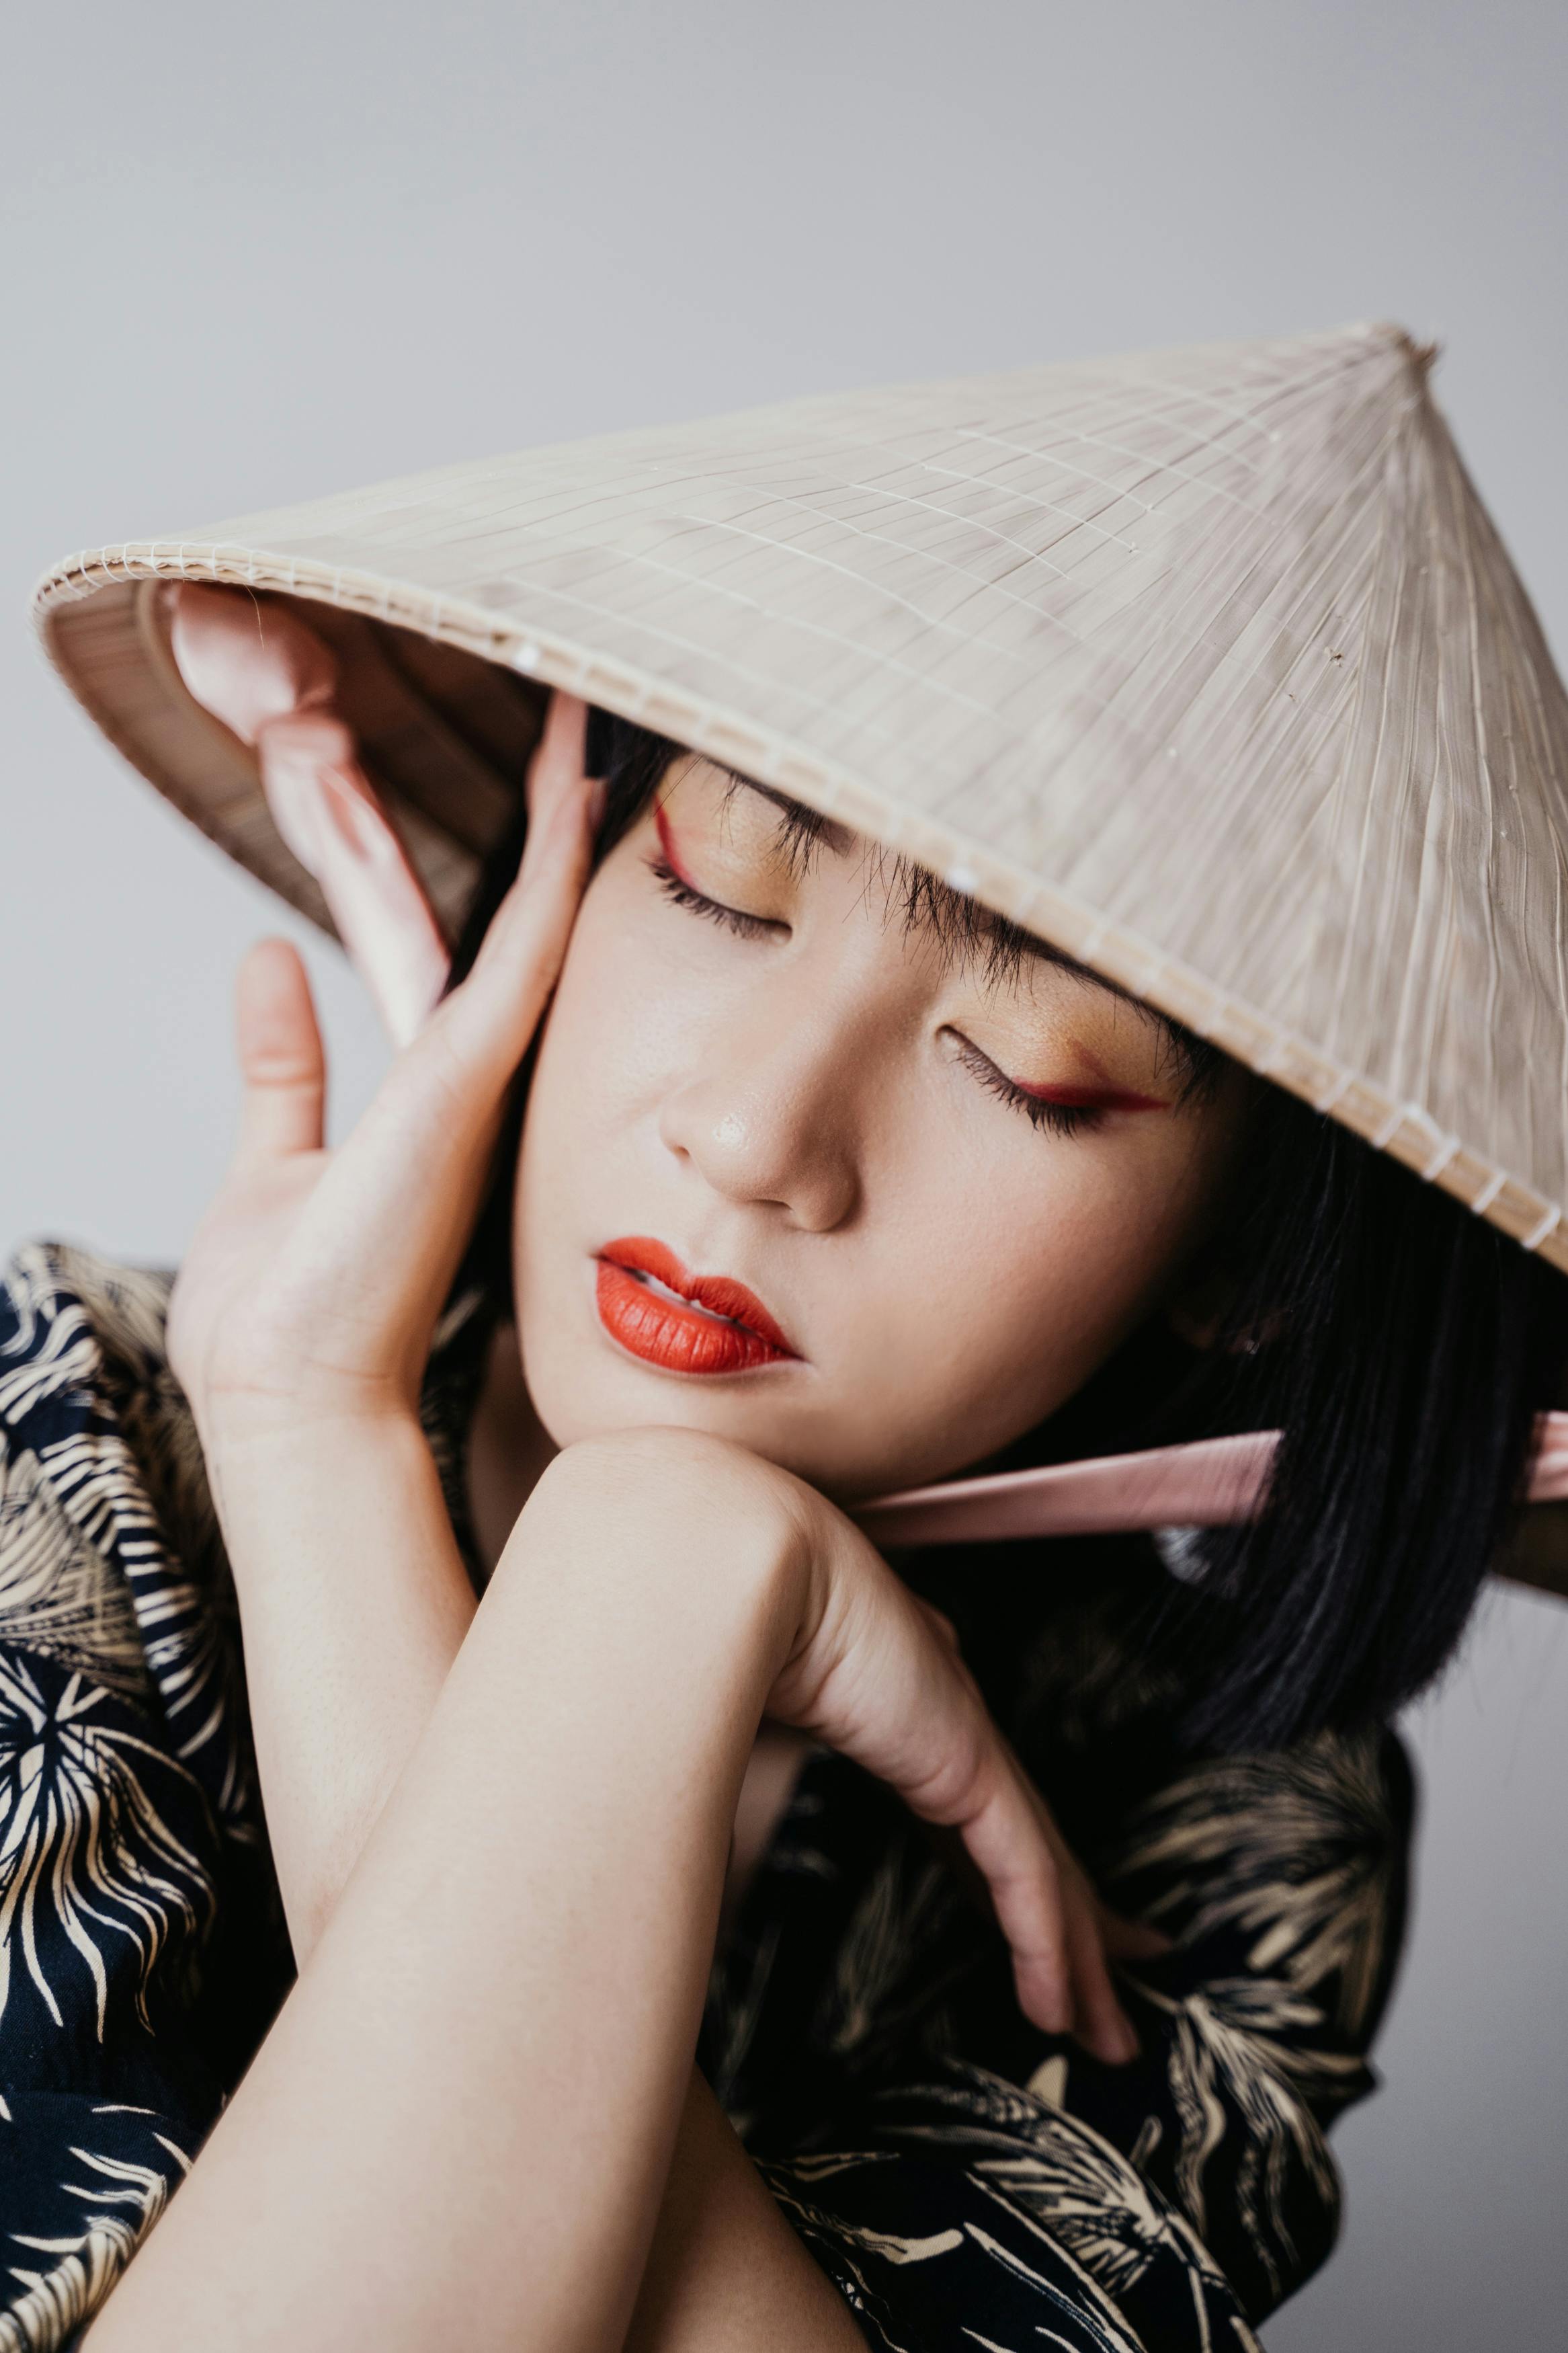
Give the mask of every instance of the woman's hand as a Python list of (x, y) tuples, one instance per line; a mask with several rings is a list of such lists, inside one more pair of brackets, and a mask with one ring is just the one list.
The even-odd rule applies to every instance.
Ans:
[(198, 1230), (174, 1288), (169, 1324), (170, 1359), (189, 1397), (210, 1458), (234, 1440), (350, 1417), (414, 1412), (432, 1332), (476, 1218), (510, 1084), (552, 989), (591, 863), (595, 791), (584, 771), (586, 712), (581, 702), (557, 695), (528, 777), (530, 824), (521, 871), (489, 932), (475, 968), (403, 1050), (354, 1133), (335, 1154), (323, 1149), (324, 1060), (307, 980), (294, 949), (276, 939), (253, 948), (238, 974), (237, 1037), (246, 1088), (240, 1137), (228, 1176)]
[[(584, 706), (557, 696), (528, 777), (530, 823), (523, 864), (468, 977), (435, 1008), (396, 1058), (369, 1110), (337, 1152), (323, 1148), (324, 1058), (304, 971), (291, 947), (273, 940), (250, 952), (238, 976), (238, 1046), (246, 1089), (240, 1136), (229, 1174), (197, 1233), (174, 1290), (169, 1358), (193, 1405), (241, 1603), (250, 1711), (275, 1861), (297, 1958), (305, 1962), (428, 1715), (472, 1620), (474, 1599), (416, 1411), (431, 1336), (479, 1210), (510, 1085), (553, 987), (591, 862), (595, 792), (584, 773)], [(331, 869), (339, 904), (353, 841), (365, 845), (364, 890), (381, 892), (379, 922), (359, 921), (360, 957), (404, 940), (415, 881), (362, 773), (343, 807), (347, 771), (300, 757), (289, 774), (294, 826), (338, 831)], [(269, 730), (300, 731), (284, 706), (291, 691), (311, 692), (309, 633), (297, 626), (284, 645), (294, 670), (274, 681)], [(256, 722), (229, 697), (224, 711), (237, 731)], [(196, 681), (216, 700), (221, 682), (210, 662)]]
[(1108, 1911), (1062, 1838), (1049, 1810), (994, 1721), (963, 1660), (951, 1621), (912, 1595), (859, 1531), (816, 1492), (791, 1480), (790, 1509), (800, 1514), (812, 1572), (795, 1648), (767, 1702), (767, 1715), (812, 1735), (889, 1784), (921, 1820), (956, 1830), (985, 1884), (1011, 1954), (1019, 2004), (1037, 2025), (1050, 2032), (1074, 2032), (1098, 2057), (1116, 2064), (1136, 2056), (1138, 2040), (1114, 1993), (1106, 1953), (1131, 1957), (1165, 1949), (1164, 1937)]
[[(637, 1550), (649, 1562), (660, 1556), (659, 1522), (680, 1535), (694, 1576), (701, 1560), (721, 1576), (777, 1577), (777, 1613), (768, 1639), (780, 1645), (763, 1713), (846, 1755), (891, 1787), (922, 1820), (956, 1831), (983, 1879), (1012, 1954), (1017, 1996), (1026, 2013), (1046, 2031), (1073, 2033), (1109, 2063), (1134, 2057), (1138, 2041), (1115, 1996), (1105, 1956), (1145, 1957), (1168, 1948), (1165, 1937), (1104, 1908), (985, 1705), (946, 1619), (911, 1594), (858, 1529), (813, 1488), (731, 1442), (689, 1430), (645, 1430), (584, 1442), (557, 1458), (536, 1492), (539, 1509), (560, 1508), (580, 1559)], [(539, 1514), (531, 1503), (517, 1531), (525, 1544)]]

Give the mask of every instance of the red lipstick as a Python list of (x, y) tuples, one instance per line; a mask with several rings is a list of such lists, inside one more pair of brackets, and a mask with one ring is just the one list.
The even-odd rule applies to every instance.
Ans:
[(597, 1254), (596, 1308), (605, 1333), (627, 1352), (665, 1370), (704, 1375), (739, 1373), (776, 1362), (797, 1360), (797, 1354), (756, 1295), (740, 1281), (721, 1275), (691, 1275), (666, 1246), (651, 1238), (629, 1237), (608, 1242)]

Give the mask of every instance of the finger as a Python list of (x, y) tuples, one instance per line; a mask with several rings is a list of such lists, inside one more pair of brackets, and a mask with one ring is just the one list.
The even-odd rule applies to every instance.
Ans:
[[(579, 699), (556, 694), (529, 777), (530, 823), (521, 871), (490, 925), (469, 980), (455, 995), (500, 1015), (496, 1042), (514, 1066), (556, 981), (573, 924), (592, 866), (599, 787), (585, 775), (586, 707)], [(454, 1025), (467, 1027), (468, 1015), (454, 1015)]]
[(1047, 2032), (1074, 2032), (1088, 2049), (1108, 2064), (1124, 2064), (1139, 2053), (1137, 2035), (1116, 1997), (1102, 1946), (1094, 1894), (1071, 1856), (1058, 1852), (1041, 1818), (1038, 1800), (1015, 1763), (1010, 1766), (1022, 1794), (1016, 1807), (1004, 1800), (965, 1830), (965, 1843), (986, 1876), (998, 1920), (1012, 1951), (1016, 1986), (1026, 2014)]
[(1107, 1952), (1118, 1959), (1155, 1959), (1174, 1949), (1174, 1939), (1152, 1924), (1127, 1917), (1100, 1902), (1097, 1907), (1102, 1942)]
[(924, 1607), (895, 1577), (860, 1533), (835, 1514), (831, 1528), (847, 1545), (821, 1555), (826, 1572), (803, 1646), (770, 1695), (770, 1710), (817, 1736), (889, 1784), (921, 1818), (957, 1830), (985, 1884), (999, 1926), (1011, 1949), (1016, 1986), (1024, 2012), (1047, 2032), (1068, 2033), (1075, 2024), (1072, 1971), (1059, 1863), (1042, 1802), (991, 1717), (973, 1678)]
[(558, 853), (563, 839), (571, 840), (585, 823), (592, 831), (599, 789), (586, 773), (587, 706), (581, 699), (557, 692), (552, 696), (542, 736), (530, 764), (525, 787), (529, 821), (519, 882), (526, 892), (541, 868)]
[[(1021, 2003), (1035, 2021), (1053, 2032), (1071, 2031), (1105, 2063), (1122, 2064), (1138, 2055), (1139, 2040), (1113, 1989), (1101, 1936), (1098, 1898), (1079, 1863), (1063, 1847), (1042, 1801), (1016, 1759), (1002, 1749), (1010, 1779), (1020, 1794), (1017, 1810), (1003, 1803), (978, 1840), (965, 1832), (971, 1852), (987, 1873), (999, 1923), (1009, 1938)], [(998, 1835), (1003, 1842), (999, 1860), (984, 1858), (981, 1846)]]
[(244, 1090), (237, 1158), (266, 1161), (319, 1149), (324, 1141), (325, 1059), (309, 981), (298, 952), (285, 940), (271, 937), (256, 944), (241, 962), (236, 984), (236, 1043)]
[(524, 789), (531, 832), (537, 820), (546, 818), (556, 800), (572, 790), (585, 770), (588, 707), (582, 699), (558, 691), (552, 693), (541, 741), (530, 761)]
[(1016, 1767), (999, 1758), (996, 1772), (986, 1775), (976, 1810), (960, 1825), (967, 1851), (985, 1879), (999, 1926), (1010, 1947), (1018, 2000), (1026, 2015), (1046, 2032), (1068, 2033), (1077, 2025), (1072, 1952), (1068, 1936), (1060, 1869)]
[(257, 735), (260, 771), (268, 806), (285, 840), (322, 890), (342, 944), (368, 987), (392, 1043), (400, 1048), (416, 1035), (442, 994), (449, 969), (449, 955), (430, 902), (396, 831), (355, 756), (353, 735), (331, 712), (303, 712), (269, 721)]
[(525, 783), (528, 825), (516, 889), (525, 895), (537, 884), (541, 871), (559, 856), (563, 838), (568, 842), (585, 825), (590, 835), (595, 830), (603, 789), (586, 775), (587, 705), (580, 699), (557, 691), (552, 695), (542, 738), (530, 762)]
[(1138, 2038), (1116, 1995), (1106, 1962), (1093, 1893), (1075, 1868), (1064, 1874), (1068, 1939), (1072, 1972), (1079, 2039), (1097, 2056), (1109, 2064), (1124, 2064), (1138, 2055)]
[(331, 1284), (346, 1294), (373, 1293), (388, 1324), (398, 1323), (416, 1297), (422, 1312), (450, 1281), (483, 1192), (506, 1092), (554, 985), (593, 856), (587, 784), (582, 773), (582, 705), (577, 724), (558, 726), (551, 752), (553, 772), (540, 805), (540, 846), (528, 876), (521, 875), (501, 905), (469, 976), (447, 997), (395, 1064), (365, 1114), (333, 1158), (313, 1197), (310, 1218), (289, 1247), (288, 1274), (305, 1287)]

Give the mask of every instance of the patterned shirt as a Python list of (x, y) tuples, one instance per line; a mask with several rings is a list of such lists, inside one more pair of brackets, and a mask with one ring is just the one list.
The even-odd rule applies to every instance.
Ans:
[[(1171, 1951), (1121, 1973), (1142, 2056), (1117, 2069), (1030, 2025), (1015, 2001), (1006, 1951), (959, 1851), (842, 1757), (814, 1755), (715, 1960), (699, 2058), (785, 2215), (880, 2353), (960, 2353), (1048, 2346), (1073, 2353), (1234, 2353), (1332, 2244), (1339, 2197), (1324, 2127), (1372, 2084), (1364, 2054), (1385, 2000), (1405, 1914), (1409, 1771), (1393, 1735), (1321, 1738), (1282, 1754), (1207, 1757), (1178, 1740), (1184, 1693), (1133, 1633), (1166, 1573), (1144, 1540), (1102, 1538), (912, 1561), (908, 1573), (956, 1618), (988, 1700), (1108, 1899), (1170, 1933)], [(72, 2344), (178, 2185), (286, 1993), (292, 1968), (251, 1758), (235, 1599), (189, 1409), (165, 1360), (168, 1279), (47, 1243), (21, 1250), (0, 1282), (0, 2353), (49, 2353)], [(463, 1495), (463, 1453), (489, 1325), (473, 1295), (450, 1308), (433, 1346), (422, 1411), (459, 1540), (477, 1574)]]

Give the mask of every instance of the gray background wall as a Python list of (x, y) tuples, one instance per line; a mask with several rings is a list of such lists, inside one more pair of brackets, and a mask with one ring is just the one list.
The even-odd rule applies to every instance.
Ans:
[[(1391, 314), (1448, 343), (1438, 389), (1560, 649), (1568, 652), (1568, 327), (1563, 298), (1568, 16), (1548, 0), (547, 0), (496, 8), (374, 0), (45, 7), (9, 17), (3, 109), (0, 604), (14, 616), (34, 573), (76, 545), (181, 526), (467, 455), (831, 387)], [(1339, 2256), (1268, 2332), (1273, 2353), (1563, 2344), (1568, 2049), (1561, 1991), (1568, 1925), (1558, 1793), (1568, 1779), (1568, 1611), (1500, 1589), (1446, 1686), (1411, 1718), (1426, 1789), (1415, 1937), (1380, 2056), (1388, 2088), (1339, 2134), (1349, 2213)], [(125, 774), (68, 706), (13, 621), (0, 635), (5, 723), (0, 784), (0, 1240), (65, 1233), (124, 1255), (173, 1260), (221, 1168), (234, 1099), (227, 1053), (227, 981), (240, 944), (286, 922)], [(335, 1053), (340, 1122), (365, 1097), (381, 1059), (372, 1021), (331, 950), (310, 947)]]

